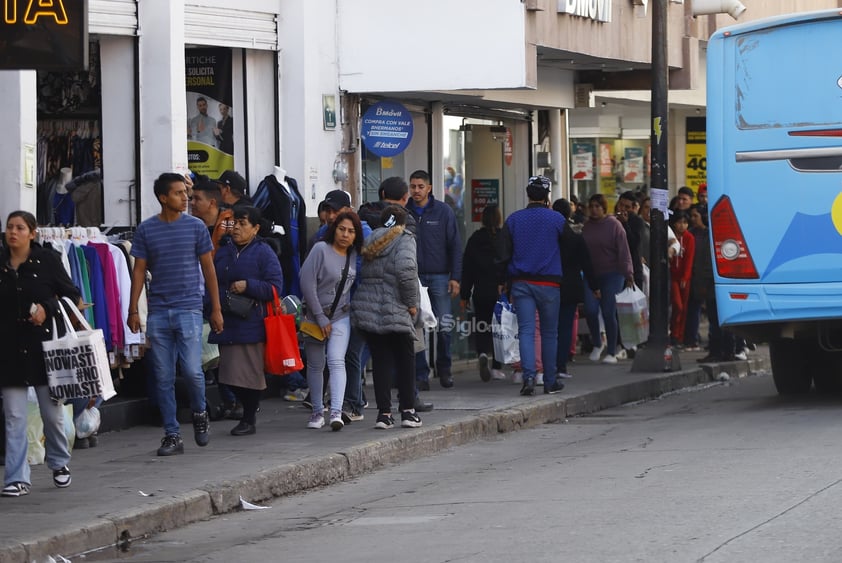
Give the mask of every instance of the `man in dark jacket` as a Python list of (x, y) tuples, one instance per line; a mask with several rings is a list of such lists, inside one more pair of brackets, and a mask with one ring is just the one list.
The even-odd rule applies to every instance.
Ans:
[[(454, 385), (451, 370), (451, 337), (454, 324), (451, 309), (451, 298), (459, 296), (462, 265), (462, 244), (455, 215), (451, 207), (433, 198), (429, 174), (422, 169), (411, 173), (409, 185), (411, 201), (407, 204), (407, 209), (418, 224), (416, 235), (419, 279), (424, 286), (428, 287), (434, 313), (438, 321), (435, 360), (436, 371), (442, 387), (449, 388)], [(416, 378), (419, 389), (429, 389), (429, 368), (426, 351), (418, 353), (416, 359)]]

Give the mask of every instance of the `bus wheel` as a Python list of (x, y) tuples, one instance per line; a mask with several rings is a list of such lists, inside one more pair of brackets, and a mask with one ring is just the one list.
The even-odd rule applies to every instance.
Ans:
[(784, 395), (803, 394), (809, 392), (812, 382), (811, 370), (807, 369), (806, 361), (809, 356), (809, 347), (805, 342), (791, 339), (775, 339), (770, 344), (770, 357), (774, 383), (779, 394)]
[(826, 351), (820, 348), (817, 343), (813, 343), (808, 354), (807, 368), (813, 379), (816, 389), (819, 393), (831, 395), (837, 395), (842, 394), (842, 359), (842, 354)]

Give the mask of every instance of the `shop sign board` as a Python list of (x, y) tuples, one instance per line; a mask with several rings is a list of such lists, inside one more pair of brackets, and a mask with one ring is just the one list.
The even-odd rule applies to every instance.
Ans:
[(566, 13), (571, 15), (589, 19), (599, 22), (610, 23), (612, 20), (612, 8), (613, 0), (557, 0), (557, 13)]
[(228, 48), (193, 48), (185, 50), (185, 56), (187, 115), (187, 141), (188, 163), (190, 170), (196, 173), (206, 175), (213, 179), (218, 178), (225, 170), (234, 170), (234, 119), (232, 71), (232, 51)]
[(499, 179), (473, 179), (471, 182), (471, 210), (473, 222), (481, 222), (483, 213), (486, 207), (490, 205), (499, 205)]
[(590, 142), (574, 142), (571, 158), (572, 179), (589, 181), (594, 179), (594, 169), (595, 147), (594, 143)]
[(368, 151), (380, 157), (392, 157), (398, 155), (408, 148), (413, 136), (413, 121), (408, 109), (398, 102), (390, 101), (380, 101), (370, 106), (362, 117), (361, 137)]
[(506, 128), (506, 134), (504, 140), (503, 151), (504, 155), (504, 159), (506, 166), (511, 166), (513, 161), (514, 147), (514, 143), (511, 128)]
[(71, 71), (88, 70), (88, 0), (53, 0), (49, 2), (29, 0), (4, 0), (0, 5), (0, 70), (26, 70)]
[(707, 182), (706, 169), (706, 117), (688, 117), (686, 120), (686, 159), (685, 182), (687, 186), (691, 188), (696, 192), (700, 185)]

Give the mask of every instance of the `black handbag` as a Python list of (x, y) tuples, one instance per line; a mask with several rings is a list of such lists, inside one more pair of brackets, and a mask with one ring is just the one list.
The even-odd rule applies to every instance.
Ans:
[(244, 319), (248, 318), (253, 308), (255, 308), (257, 304), (256, 300), (240, 295), (234, 294), (229, 291), (226, 291), (224, 299), (222, 301), (221, 306), (223, 313), (227, 313)]

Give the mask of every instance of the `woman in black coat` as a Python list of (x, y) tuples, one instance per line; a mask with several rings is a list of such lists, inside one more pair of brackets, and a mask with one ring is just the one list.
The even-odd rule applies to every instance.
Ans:
[(567, 365), (570, 355), (571, 344), (574, 337), (573, 328), (579, 303), (584, 302), (585, 287), (583, 277), (587, 282), (589, 287), (598, 287), (597, 280), (593, 270), (589, 253), (587, 246), (582, 236), (573, 230), (570, 223), (571, 207), (569, 202), (563, 198), (554, 202), (553, 209), (563, 215), (567, 221), (561, 239), (562, 277), (558, 337), (557, 368), (559, 378), (568, 376)]
[(498, 285), (501, 275), (499, 266), (494, 264), (494, 241), (502, 223), (501, 211), (497, 205), (488, 205), (482, 213), (482, 227), (469, 238), (463, 256), (460, 296), (463, 309), (467, 303), (468, 299), (472, 299), (475, 322), (474, 338), (479, 360), (480, 378), (485, 381), (492, 379), (504, 379), (505, 375), (501, 370), (502, 364), (493, 357), (493, 342), (491, 330), (493, 311), (498, 298)]
[[(37, 395), (46, 441), (46, 463), (53, 472), (54, 485), (60, 488), (69, 487), (71, 480), (69, 468), (70, 454), (64, 428), (62, 407), (50, 398), (41, 343), (51, 338), (52, 319), (61, 314), (59, 299), (66, 296), (79, 303), (80, 295), (56, 254), (34, 242), (37, 224), (34, 215), (24, 211), (15, 211), (9, 215), (6, 228), (6, 245), (0, 252), (0, 355), (5, 363), (0, 378), (5, 416), (6, 442), (4, 487), (0, 493), (3, 497), (15, 497), (28, 494), (30, 487), (30, 468), (27, 462), (27, 386), (33, 386)], [(64, 326), (64, 321), (60, 320), (57, 325)]]

